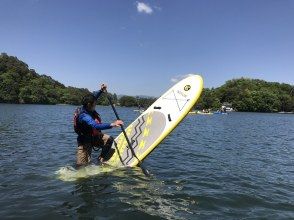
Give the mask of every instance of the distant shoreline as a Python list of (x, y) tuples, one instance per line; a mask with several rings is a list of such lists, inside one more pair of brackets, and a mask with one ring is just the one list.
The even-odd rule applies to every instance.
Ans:
[[(229, 80), (223, 85), (217, 88), (204, 88), (200, 97), (193, 109), (200, 109), (206, 110), (211, 109), (216, 110), (225, 107), (241, 112), (269, 112), (285, 114), (292, 114), (294, 111), (294, 86), (289, 84), (273, 82), (269, 82), (259, 79), (242, 78)], [(23, 104), (60, 105), (80, 105), (82, 98), (92, 93), (88, 89), (84, 89), (66, 86), (47, 75), (37, 73), (26, 64), (15, 57), (2, 53), (0, 56), (0, 103)], [(121, 106), (147, 109), (157, 98), (144, 96), (119, 96), (108, 93), (114, 104)], [(110, 102), (105, 95), (101, 95), (97, 101), (97, 105), (108, 106)]]
[[(0, 101), (0, 105), (4, 104), (5, 105), (33, 105), (50, 106), (79, 106), (81, 105), (69, 104), (47, 104), (29, 103), (1, 103)], [(254, 112), (238, 111), (234, 111), (232, 112), (228, 112), (228, 114), (243, 113), (259, 113), (276, 114), (282, 114), (289, 115), (294, 114), (294, 112)], [(138, 108), (135, 106), (119, 106), (119, 105), (116, 107), (133, 108)], [(110, 105), (97, 105), (97, 107), (110, 107)], [(191, 110), (193, 110), (192, 108)]]

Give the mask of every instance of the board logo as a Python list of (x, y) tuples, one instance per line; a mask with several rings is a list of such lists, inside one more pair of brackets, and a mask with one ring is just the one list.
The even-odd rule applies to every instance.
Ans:
[(189, 91), (191, 87), (190, 85), (186, 85), (184, 88), (185, 91)]

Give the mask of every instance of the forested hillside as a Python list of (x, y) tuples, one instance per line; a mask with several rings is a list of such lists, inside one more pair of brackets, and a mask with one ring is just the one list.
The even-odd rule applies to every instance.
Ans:
[[(63, 85), (49, 76), (37, 74), (34, 69), (29, 69), (28, 65), (15, 57), (2, 53), (0, 56), (0, 102), (4, 103), (55, 104), (80, 104), (83, 96), (91, 92), (87, 89), (81, 89)], [(197, 109), (219, 109), (224, 102), (229, 102), (235, 110), (239, 111), (262, 112), (280, 112), (278, 111), (294, 112), (294, 86), (289, 84), (272, 82), (267, 82), (263, 80), (255, 79), (241, 78), (227, 81), (225, 84), (217, 88), (208, 89), (204, 89), (200, 99), (195, 107)], [(148, 98), (144, 97), (122, 96), (119, 100), (116, 94), (111, 94), (113, 102), (127, 107), (133, 106), (146, 108), (152, 104), (156, 99), (151, 97)], [(108, 101), (105, 95), (99, 98), (98, 104), (103, 105), (109, 105)]]
[(255, 79), (239, 78), (241, 79), (236, 79), (230, 80), (220, 87), (216, 88), (208, 89), (204, 89), (201, 98), (197, 104), (195, 108), (204, 109), (209, 109), (207, 108), (217, 109), (225, 102), (231, 103), (233, 108), (239, 111), (252, 112), (275, 112), (284, 111), (289, 112), (294, 111), (294, 86), (289, 84), (272, 82), (267, 82), (263, 80)]
[(9, 103), (26, 103), (49, 104), (55, 104), (59, 103), (70, 104), (80, 104), (81, 99), (84, 95), (90, 92), (86, 89), (80, 89), (72, 87), (67, 87), (57, 81), (53, 79), (49, 76), (37, 74), (34, 69), (29, 69), (28, 65), (15, 57), (2, 53), (0, 56), (0, 102)]

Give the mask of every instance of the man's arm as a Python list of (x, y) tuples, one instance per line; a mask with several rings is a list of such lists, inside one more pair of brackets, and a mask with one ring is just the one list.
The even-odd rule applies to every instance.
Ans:
[(98, 99), (103, 92), (102, 90), (97, 90), (99, 91), (94, 91), (93, 94), (95, 96), (96, 100)]
[(83, 113), (84, 114), (81, 114), (79, 118), (80, 122), (84, 122), (93, 128), (97, 129), (98, 130), (104, 130), (112, 128), (112, 125), (109, 123), (97, 123), (92, 117), (88, 115)]
[(107, 85), (106, 84), (102, 84), (101, 87), (101, 89), (97, 91), (94, 91), (93, 94), (95, 96), (96, 100), (99, 98), (102, 93), (107, 91)]

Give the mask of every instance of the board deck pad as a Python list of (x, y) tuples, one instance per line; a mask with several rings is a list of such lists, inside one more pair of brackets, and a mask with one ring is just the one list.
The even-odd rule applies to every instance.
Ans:
[[(126, 131), (128, 138), (132, 144), (132, 149), (133, 147), (136, 157), (140, 158), (143, 153), (147, 151), (147, 150), (155, 141), (162, 133), (166, 125), (166, 121), (165, 117), (163, 113), (153, 111), (148, 113), (141, 116), (128, 127)], [(114, 142), (113, 147), (111, 147), (115, 149), (115, 152), (108, 162), (110, 164), (117, 166), (127, 166), (131, 164), (137, 160), (132, 153), (122, 132)]]
[(106, 163), (109, 165), (118, 167), (125, 166), (136, 166), (139, 162), (137, 156), (142, 162), (160, 143), (183, 119), (189, 112), (200, 96), (203, 88), (203, 81), (201, 76), (197, 75), (190, 75), (177, 83), (159, 98), (144, 112), (132, 123), (126, 128), (126, 132), (136, 156), (134, 156), (123, 133), (120, 134), (114, 141), (112, 147), (115, 151), (111, 157)]

